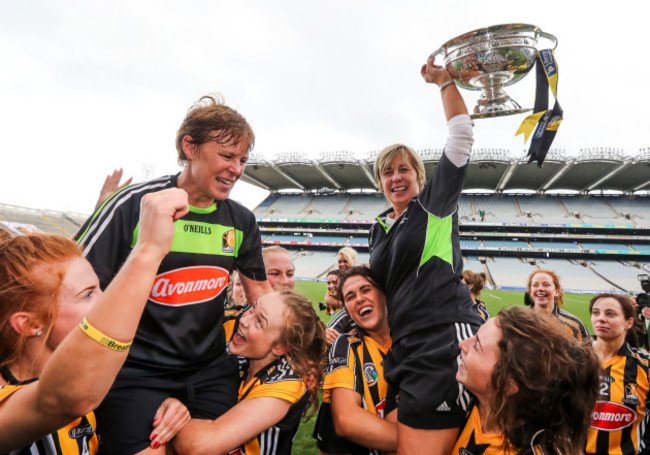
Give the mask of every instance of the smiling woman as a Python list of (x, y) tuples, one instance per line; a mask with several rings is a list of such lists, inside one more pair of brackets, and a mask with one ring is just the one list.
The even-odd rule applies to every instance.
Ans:
[(377, 217), (369, 235), (370, 267), (386, 291), (388, 318), (393, 344), (385, 360), (386, 379), (391, 384), (386, 402), (398, 402), (398, 452), (437, 455), (449, 454), (466, 414), (467, 392), (455, 382), (455, 359), (459, 351), (458, 342), (474, 333), (483, 322), (473, 307), (468, 288), (461, 280), (462, 260), (459, 239), (457, 205), (464, 182), (473, 141), (473, 125), (462, 97), (453, 81), (453, 75), (430, 59), (421, 69), (421, 74), (426, 82), (438, 85), (447, 122), (448, 136), (444, 151), (431, 177), (427, 182), (422, 158), (411, 148), (398, 143), (384, 148), (376, 158), (374, 169), (375, 179), (391, 206)]
[(536, 313), (520, 307), (513, 307), (501, 311), (495, 318), (491, 318), (481, 327), (476, 335), (459, 343), (462, 351), (456, 379), (477, 397), (469, 417), (451, 454), (460, 455), (468, 453), (510, 454), (555, 454), (578, 455), (583, 453), (590, 420), (590, 414), (598, 392), (599, 367), (597, 358), (588, 344), (582, 344), (567, 336), (563, 327), (556, 318), (542, 313)]
[(262, 297), (238, 318), (229, 347), (231, 353), (247, 359), (247, 366), (243, 369), (239, 392), (239, 403), (215, 421), (194, 420), (183, 429), (174, 442), (174, 447), (178, 453), (196, 455), (221, 453), (245, 454), (290, 455), (292, 444), (302, 417), (310, 404), (317, 405), (318, 389), (323, 376), (325, 348), (324, 326), (313, 307), (310, 300), (291, 291), (281, 290)]
[(564, 324), (569, 334), (579, 340), (587, 340), (589, 337), (589, 333), (583, 322), (577, 317), (563, 309), (564, 294), (560, 283), (560, 279), (554, 271), (540, 269), (535, 271), (529, 276), (528, 283), (528, 293), (533, 311), (556, 316), (558, 320)]
[(182, 398), (194, 418), (215, 419), (237, 402), (237, 372), (235, 363), (226, 355), (223, 322), (228, 277), (235, 268), (249, 302), (270, 291), (262, 259), (259, 229), (252, 212), (228, 198), (233, 186), (241, 176), (254, 142), (253, 131), (243, 116), (223, 103), (220, 97), (211, 95), (202, 98), (189, 110), (176, 135), (177, 157), (183, 168), (179, 174), (160, 178), (121, 189), (107, 199), (81, 229), (76, 237), (99, 277), (101, 286), (105, 287), (117, 272), (138, 236), (140, 220), (140, 202), (144, 194), (164, 188), (178, 187), (188, 192), (189, 213), (175, 222), (174, 240), (170, 254), (160, 267), (125, 367), (96, 414), (104, 421), (103, 448), (104, 453), (138, 453), (149, 445), (149, 428), (157, 407), (168, 395), (176, 395)]

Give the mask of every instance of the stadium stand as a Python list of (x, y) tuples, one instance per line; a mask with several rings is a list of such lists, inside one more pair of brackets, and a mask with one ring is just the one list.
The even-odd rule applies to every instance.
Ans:
[(566, 292), (581, 292), (588, 291), (594, 293), (618, 291), (622, 290), (592, 271), (588, 268), (572, 261), (564, 259), (552, 259), (548, 258), (540, 261), (536, 264), (541, 268), (554, 270), (561, 278), (561, 283)]
[[(566, 158), (567, 154), (551, 150), (542, 169), (525, 163), (523, 159), (498, 156), (500, 151), (495, 151), (493, 167), (489, 155), (482, 154), (480, 162), (470, 163), (464, 192), (459, 201), (458, 211), (461, 235), (461, 249), (466, 257), (465, 268), (486, 272), (491, 287), (524, 289), (528, 275), (537, 267), (554, 269), (559, 273), (566, 289), (581, 292), (596, 291), (639, 292), (637, 274), (650, 272), (650, 147), (635, 156), (624, 158), (600, 149), (591, 150), (579, 159)], [(327, 270), (336, 266), (336, 252), (342, 245), (350, 245), (359, 251), (359, 262), (368, 262), (368, 231), (376, 216), (389, 206), (372, 179), (373, 152), (364, 160), (345, 155), (345, 163), (327, 162), (313, 165), (278, 161), (270, 162), (251, 159), (242, 180), (269, 188), (271, 194), (253, 210), (259, 222), (264, 245), (279, 244), (291, 250), (295, 260), (297, 277), (304, 279), (322, 279)], [(0, 204), (0, 228), (15, 234), (32, 229), (72, 236), (84, 222), (88, 215)], [(442, 150), (421, 151), (427, 173), (435, 167)]]
[(606, 243), (584, 242), (579, 243), (583, 249), (588, 249), (600, 251), (604, 251), (627, 252), (632, 251), (631, 248), (626, 245), (617, 243)]
[(589, 266), (594, 272), (607, 281), (615, 285), (620, 289), (624, 289), (630, 293), (635, 293), (640, 292), (637, 276), (641, 271), (634, 267), (622, 263), (618, 261), (607, 261), (601, 260), (599, 261), (589, 261)]
[[(472, 195), (475, 216), (478, 215), (478, 220), (488, 223), (514, 223), (512, 224), (528, 223), (526, 217), (521, 214), (517, 208), (516, 200), (510, 197), (483, 195)], [(484, 217), (480, 217), (481, 210), (485, 212)]]
[(326, 219), (339, 220), (344, 218), (349, 214), (344, 211), (348, 204), (350, 199), (349, 195), (338, 194), (334, 195), (322, 195), (318, 197), (314, 197), (311, 202), (304, 211), (304, 219)]
[[(479, 153), (481, 159), (469, 166), (465, 188), (458, 205), (463, 255), (467, 255), (466, 268), (485, 271), (491, 286), (524, 289), (529, 273), (536, 267), (557, 268), (566, 278), (565, 287), (586, 290), (629, 290), (639, 272), (650, 268), (650, 206), (648, 202), (650, 151), (644, 148), (633, 158), (622, 157), (616, 149), (587, 149), (579, 159), (568, 158), (565, 151), (551, 151), (542, 169), (524, 165), (523, 159), (499, 156), (501, 149), (491, 154)], [(366, 159), (355, 159), (348, 153), (339, 164), (332, 160), (315, 165), (319, 170), (310, 172), (303, 163), (292, 169), (290, 161), (256, 162), (254, 167), (247, 167), (243, 180), (250, 173), (250, 183), (261, 182), (271, 190), (271, 196), (255, 210), (262, 229), (275, 229), (276, 235), (271, 238), (302, 256), (297, 262), (297, 274), (307, 278), (319, 277), (329, 267), (335, 267), (335, 253), (342, 243), (353, 245), (362, 254), (367, 254), (367, 233), (376, 216), (388, 207), (373, 181), (372, 168), (375, 153), (369, 153)], [(432, 170), (440, 156), (441, 150), (421, 151), (427, 173)], [(296, 244), (290, 235), (284, 243), (280, 240), (291, 232), (307, 233), (307, 242)], [(276, 166), (292, 178), (291, 182), (270, 169)], [(323, 172), (328, 173), (327, 180), (337, 184), (330, 188), (323, 187)], [(301, 261), (307, 265), (303, 268), (298, 266)]]
[(76, 213), (59, 212), (51, 210), (27, 208), (8, 204), (0, 204), (0, 222), (7, 231), (14, 233), (19, 233), (31, 231), (54, 233), (69, 237), (75, 234), (88, 216)]
[(350, 203), (347, 209), (347, 214), (346, 218), (350, 220), (370, 220), (387, 209), (388, 205), (383, 195), (377, 194), (355, 194), (350, 199)]
[(608, 204), (604, 198), (598, 197), (569, 197), (565, 196), (560, 199), (570, 214), (574, 214), (575, 217), (580, 219), (586, 224), (625, 224), (624, 219), (619, 219), (615, 210)]
[(623, 197), (612, 197), (608, 199), (609, 204), (616, 212), (620, 217), (634, 221), (650, 220), (650, 205), (647, 199), (631, 199)]
[(580, 250), (580, 246), (577, 245), (577, 242), (566, 242), (558, 241), (554, 242), (548, 241), (538, 241), (534, 240), (530, 242), (531, 244), (532, 248), (546, 250), (557, 249)]
[(558, 198), (554, 197), (549, 197), (543, 198), (531, 196), (517, 196), (516, 199), (521, 211), (535, 224), (566, 224), (573, 223), (578, 220), (574, 217), (570, 217), (566, 209)]
[(497, 287), (501, 289), (510, 290), (522, 290), (526, 288), (527, 279), (530, 273), (534, 270), (532, 265), (527, 262), (523, 261), (519, 258), (504, 257), (497, 260), (491, 261), (486, 263), (488, 269), (491, 277)]

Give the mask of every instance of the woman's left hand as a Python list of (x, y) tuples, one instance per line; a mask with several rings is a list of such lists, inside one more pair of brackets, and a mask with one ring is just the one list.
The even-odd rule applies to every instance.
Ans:
[(167, 398), (158, 409), (153, 422), (154, 429), (150, 436), (151, 444), (151, 448), (156, 449), (170, 441), (191, 419), (188, 409), (178, 400), (174, 398)]

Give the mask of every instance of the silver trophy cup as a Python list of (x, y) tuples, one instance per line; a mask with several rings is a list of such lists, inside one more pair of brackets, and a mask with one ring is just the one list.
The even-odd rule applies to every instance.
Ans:
[(534, 25), (522, 24), (504, 24), (476, 30), (466, 33), (448, 41), (429, 56), (431, 57), (444, 56), (444, 65), (459, 86), (469, 90), (481, 90), (482, 93), (471, 115), (472, 118), (485, 118), (522, 113), (532, 110), (523, 108), (505, 92), (504, 88), (521, 80), (534, 66), (538, 50), (557, 47), (557, 40), (555, 36), (544, 32)]

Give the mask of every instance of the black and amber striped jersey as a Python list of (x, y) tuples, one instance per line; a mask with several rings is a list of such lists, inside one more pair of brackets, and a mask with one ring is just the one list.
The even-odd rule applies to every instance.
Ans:
[[(240, 447), (231, 451), (229, 455), (291, 455), (292, 444), (302, 418), (309, 404), (309, 394), (302, 379), (290, 367), (285, 357), (280, 357), (258, 372), (251, 381), (242, 381), (239, 391), (239, 401), (263, 397), (273, 397), (288, 401), (291, 405), (285, 417), (279, 422), (261, 433)], [(246, 376), (244, 371), (241, 376)]]
[(323, 401), (329, 402), (330, 390), (337, 388), (344, 388), (356, 391), (361, 395), (364, 409), (382, 418), (384, 417), (385, 399), (387, 391), (387, 383), (384, 377), (383, 366), (383, 361), (392, 344), (390, 339), (383, 347), (359, 328), (357, 328), (357, 336), (343, 335), (337, 338), (330, 349), (326, 376), (323, 387)]
[(474, 304), (474, 308), (484, 322), (485, 322), (489, 319), (490, 315), (487, 307), (484, 301), (477, 299), (476, 299)]
[(625, 455), (638, 453), (644, 446), (642, 440), (648, 420), (648, 406), (647, 397), (650, 386), (648, 360), (642, 356), (628, 344), (624, 343), (617, 355), (601, 365), (603, 369), (600, 387), (600, 394), (592, 415), (592, 422), (589, 430), (586, 450), (586, 454), (620, 454)]
[(352, 319), (348, 312), (344, 308), (340, 308), (332, 314), (332, 318), (328, 324), (327, 327), (335, 330), (339, 332), (340, 334), (349, 333), (356, 328), (356, 323)]
[[(503, 434), (499, 433), (484, 433), (481, 426), (480, 417), (478, 406), (474, 406), (452, 452), (452, 455), (516, 455), (522, 453), (520, 449), (514, 449), (505, 445)], [(535, 454), (540, 455), (543, 453), (535, 446)], [(530, 453), (529, 449), (526, 453)]]
[(246, 305), (244, 306), (236, 306), (224, 309), (224, 318), (223, 325), (225, 333), (225, 339), (227, 344), (231, 341), (235, 331), (237, 328), (239, 318), (246, 310), (250, 308), (250, 305)]
[[(66, 426), (38, 440), (23, 448), (9, 453), (9, 455), (92, 455), (97, 454), (98, 446), (98, 439), (96, 433), (96, 419), (92, 412), (85, 416), (78, 418)], [(0, 403), (1, 403), (24, 385), (5, 385), (0, 387)]]
[(589, 333), (585, 325), (580, 319), (563, 309), (562, 309), (556, 305), (554, 308), (553, 313), (570, 331), (571, 335), (577, 340), (582, 341), (589, 339)]

